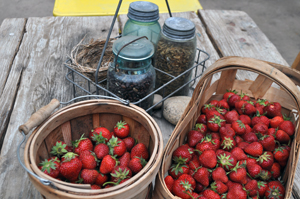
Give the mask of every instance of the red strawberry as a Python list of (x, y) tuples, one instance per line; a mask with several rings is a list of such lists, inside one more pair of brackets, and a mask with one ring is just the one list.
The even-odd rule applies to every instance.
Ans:
[(252, 178), (258, 178), (262, 170), (262, 168), (257, 164), (251, 163), (253, 164), (247, 164), (247, 166), (246, 164), (247, 170), (249, 174)]
[(261, 143), (265, 151), (274, 151), (275, 147), (275, 138), (273, 136), (267, 135), (265, 135), (261, 137), (259, 141), (259, 143)]
[(220, 100), (217, 104), (217, 108), (218, 107), (229, 110), (230, 108), (228, 104), (226, 99), (224, 99)]
[(210, 174), (208, 170), (206, 169), (208, 168), (202, 167), (200, 168), (198, 168), (196, 172), (195, 172), (193, 176), (196, 181), (200, 183), (204, 186), (206, 187), (209, 186), (209, 180)]
[(231, 154), (238, 160), (236, 161), (246, 160), (247, 158), (247, 156), (241, 148), (237, 147), (236, 147), (231, 150)]
[(276, 140), (280, 142), (281, 144), (285, 144), (289, 143), (290, 139), (289, 135), (285, 132), (282, 130), (277, 130), (276, 135)]
[(193, 154), (193, 158), (192, 159), (188, 164), (190, 169), (193, 170), (197, 170), (195, 169), (201, 166), (199, 159), (199, 157), (195, 154)]
[(257, 112), (262, 115), (264, 114), (264, 112), (263, 107), (256, 107), (256, 112)]
[(263, 108), (269, 104), (269, 102), (265, 99), (258, 99), (255, 104), (255, 107), (262, 107)]
[(230, 153), (229, 152), (225, 152), (223, 153), (222, 153), (217, 156), (218, 160), (218, 165), (225, 169), (225, 171), (229, 171), (233, 168), (234, 168), (237, 163), (237, 161), (235, 157)]
[[(207, 121), (207, 123), (209, 119), (215, 116), (223, 116), (216, 110), (209, 110), (211, 111), (207, 111), (206, 115)], [(208, 126), (208, 123), (207, 124)]]
[(253, 132), (256, 133), (260, 133), (264, 135), (267, 134), (268, 130), (268, 126), (262, 123), (259, 123), (253, 126)]
[(258, 189), (259, 195), (260, 196), (258, 197), (263, 198), (268, 187), (267, 188), (267, 183), (263, 181), (258, 181), (257, 184), (259, 191)]
[(274, 103), (270, 103), (265, 106), (263, 110), (264, 110), (265, 113), (266, 111), (266, 116), (270, 117), (271, 118), (276, 117), (274, 116), (279, 116), (283, 115), (281, 113), (281, 107), (280, 103), (276, 102), (272, 102)]
[(97, 165), (97, 160), (96, 156), (93, 152), (89, 151), (82, 151), (79, 157), (80, 160), (82, 164), (82, 168), (85, 169), (95, 169)]
[(132, 176), (132, 172), (128, 167), (122, 166), (116, 166), (111, 173), (111, 181), (114, 182), (118, 183), (127, 178), (131, 178)]
[(182, 180), (178, 180), (180, 179), (176, 180), (175, 179), (172, 189), (172, 193), (177, 196), (183, 199), (188, 199), (192, 198), (190, 196), (192, 193), (192, 189), (191, 185), (188, 181)]
[(200, 164), (205, 167), (213, 169), (211, 168), (213, 168), (217, 165), (217, 161), (216, 154), (214, 150), (207, 150), (203, 152), (199, 157)]
[(215, 110), (215, 105), (209, 104), (205, 104), (201, 109), (202, 114), (206, 114), (207, 112)]
[(214, 150), (214, 147), (212, 143), (210, 142), (201, 142), (202, 143), (198, 143), (196, 146), (196, 150), (197, 150), (201, 153), (205, 151), (206, 150), (211, 150), (209, 149)]
[(230, 190), (228, 192), (226, 198), (227, 199), (247, 199), (247, 193), (243, 188), (241, 184), (237, 183), (233, 183), (232, 187), (228, 189)]
[(241, 120), (238, 120), (232, 123), (232, 127), (236, 133), (237, 135), (241, 135), (245, 134), (245, 130), (246, 130), (245, 124), (243, 124)]
[[(192, 192), (191, 196), (193, 197), (191, 198), (195, 198), (199, 199), (199, 197), (200, 197), (198, 193), (194, 192)], [(204, 198), (206, 199), (205, 196)], [(202, 195), (201, 197), (203, 197)]]
[(249, 143), (258, 142), (258, 139), (255, 133), (251, 132), (249, 133), (247, 133), (242, 136), (242, 137), (244, 140), (244, 141)]
[(285, 120), (280, 116), (275, 116), (274, 118), (270, 119), (270, 125), (272, 128), (276, 128)]
[(257, 113), (255, 117), (253, 117), (251, 123), (253, 127), (257, 124), (260, 123), (262, 123), (265, 124), (268, 128), (269, 124), (269, 120), (266, 116), (262, 115), (259, 114), (261, 113)]
[(278, 179), (280, 177), (281, 173), (281, 165), (280, 167), (279, 163), (275, 162), (272, 166), (270, 170), (274, 179)]
[(127, 151), (130, 152), (132, 148), (133, 148), (136, 143), (136, 140), (134, 138), (130, 137), (127, 137), (123, 139), (124, 142), (126, 146)]
[(195, 189), (196, 185), (196, 181), (195, 180), (191, 175), (187, 174), (183, 174), (177, 179), (186, 181), (190, 183), (193, 190)]
[(224, 136), (229, 137), (235, 137), (236, 133), (235, 135), (235, 131), (230, 127), (226, 126), (225, 127), (221, 127), (219, 131), (221, 138), (226, 137)]
[(275, 138), (276, 137), (276, 133), (278, 129), (276, 128), (277, 129), (273, 128), (269, 128), (267, 134), (268, 135), (273, 136)]
[(262, 155), (263, 151), (263, 146), (258, 142), (254, 142), (250, 144), (245, 148), (244, 152), (245, 151), (248, 154), (255, 157), (260, 157), (258, 156)]
[(136, 174), (137, 173), (142, 170), (147, 163), (147, 161), (141, 157), (136, 157), (132, 159), (131, 159), (128, 165), (128, 166), (131, 170), (132, 172)]
[(96, 179), (95, 182), (96, 185), (103, 186), (104, 183), (107, 182), (108, 178), (108, 176), (104, 174), (100, 173), (99, 174)]
[(130, 128), (128, 124), (124, 121), (119, 121), (114, 128), (114, 132), (117, 137), (120, 138), (125, 138), (129, 135), (130, 131)]
[(212, 190), (208, 189), (207, 189), (203, 191), (203, 196), (208, 199), (221, 199), (221, 198), (217, 193)]
[(266, 152), (265, 152), (260, 156), (259, 157), (257, 160), (257, 162), (263, 169), (270, 170), (274, 162), (274, 160), (272, 152), (268, 151)]
[(92, 186), (91, 184), (91, 189), (94, 190), (100, 189), (102, 188), (98, 185), (94, 184)]
[(278, 130), (282, 130), (284, 131), (290, 136), (292, 136), (295, 132), (295, 128), (294, 124), (290, 121), (286, 120), (279, 124), (278, 128), (280, 129)]
[(129, 152), (125, 152), (119, 159), (120, 163), (120, 166), (124, 166), (127, 167), (130, 161), (130, 153)]
[(211, 182), (211, 186), (210, 184), (212, 190), (219, 194), (223, 194), (223, 193), (227, 192), (228, 188), (225, 184), (220, 181), (216, 181), (212, 183)]
[(229, 98), (233, 95), (237, 94), (237, 91), (233, 90), (227, 90), (227, 91), (223, 96), (223, 100), (224, 98), (227, 102)]
[(246, 164), (248, 165), (249, 164), (253, 164), (251, 163), (256, 164), (257, 164), (257, 163), (256, 159), (248, 157), (246, 160)]
[(221, 148), (227, 151), (229, 151), (233, 149), (236, 145), (236, 142), (233, 137), (228, 137), (226, 136), (222, 138), (221, 143)]
[(236, 136), (235, 139), (236, 143), (238, 144), (244, 141), (243, 138), (239, 137), (241, 136)]
[(283, 185), (278, 181), (271, 181), (270, 183), (269, 181), (267, 185), (268, 187), (265, 193), (265, 197), (267, 197), (269, 199), (283, 199), (285, 195), (285, 189)]
[(231, 95), (228, 99), (227, 101), (229, 106), (231, 107), (235, 107), (235, 104), (236, 102), (241, 100), (241, 97), (239, 95), (233, 94), (235, 95)]
[(77, 157), (78, 155), (74, 153), (70, 152), (68, 152), (63, 156), (61, 160), (60, 173), (64, 177), (72, 182), (75, 182), (78, 178), (78, 176), (82, 168), (82, 164), (78, 157)]
[(289, 152), (286, 148), (282, 147), (279, 147), (275, 148), (275, 149), (273, 153), (274, 155), (274, 159), (279, 162), (286, 161), (287, 161), (287, 160), (289, 156)]
[(238, 143), (237, 147), (241, 148), (243, 151), (246, 147), (247, 146), (250, 144), (248, 143), (244, 141), (245, 142), (242, 142)]
[(242, 92), (241, 91), (241, 96), (240, 94), (241, 100), (250, 101), (250, 97), (246, 94)]
[(198, 118), (196, 122), (196, 123), (200, 123), (205, 124), (207, 123), (206, 116), (205, 114), (201, 114)]
[(259, 175), (260, 179), (264, 181), (269, 181), (272, 177), (272, 173), (268, 170), (262, 169), (261, 173)]
[(194, 130), (198, 131), (204, 135), (206, 134), (207, 130), (207, 126), (206, 125), (201, 123), (197, 123), (194, 128)]
[(175, 163), (185, 164), (189, 162), (192, 158), (193, 151), (184, 145), (180, 146), (173, 152), (172, 157), (173, 161), (177, 162)]
[(54, 178), (57, 178), (59, 175), (60, 164), (60, 160), (56, 157), (51, 157), (53, 158), (46, 159), (39, 164), (40, 166), (38, 167), (41, 171), (50, 176)]
[(240, 115), (239, 118), (239, 120), (241, 120), (243, 124), (244, 122), (245, 126), (246, 124), (249, 125), (251, 124), (251, 118), (247, 115)]
[(215, 181), (220, 181), (224, 183), (227, 183), (228, 182), (228, 178), (225, 171), (222, 167), (217, 167), (212, 173), (212, 179)]
[(225, 126), (225, 121), (223, 116), (218, 116), (214, 115), (216, 116), (209, 118), (208, 123), (207, 121), (207, 125), (208, 129), (209, 129), (214, 132), (218, 132), (220, 127)]
[(173, 180), (172, 176), (169, 175), (165, 177), (164, 180), (165, 183), (167, 187), (170, 192), (172, 191), (172, 189), (174, 182), (174, 178)]
[(218, 100), (211, 100), (209, 104), (214, 105), (212, 106), (217, 106)]
[(247, 124), (245, 124), (245, 127), (246, 131), (245, 129), (245, 134), (252, 132), (252, 128)]
[(249, 101), (246, 102), (248, 103), (245, 103), (242, 109), (244, 114), (247, 115), (252, 115), (256, 113), (256, 109), (253, 104)]
[(198, 131), (194, 130), (192, 130), (188, 132), (187, 138), (187, 142), (190, 147), (195, 147), (197, 143), (201, 141), (204, 137), (204, 135)]
[(150, 159), (149, 158), (149, 153), (147, 148), (145, 144), (141, 143), (139, 143), (133, 147), (131, 151), (131, 159), (135, 157), (135, 156), (137, 157), (141, 157), (146, 160)]
[(60, 157), (67, 153), (68, 152), (72, 152), (72, 147), (68, 146), (67, 145), (65, 142), (61, 141), (57, 141), (55, 145), (52, 148), (50, 153), (55, 156)]
[(231, 171), (229, 175), (229, 177), (231, 181), (236, 182), (242, 184), (246, 184), (247, 182), (247, 178), (246, 180), (247, 173), (246, 169), (242, 166), (237, 164)]
[[(199, 193), (203, 191), (205, 187), (200, 183), (196, 182), (196, 187), (194, 191), (197, 191), (195, 192)], [(200, 199), (199, 197), (198, 199)], [(206, 198), (205, 197), (205, 199), (206, 199)]]
[(245, 185), (245, 189), (246, 189), (248, 193), (249, 191), (249, 196), (253, 196), (252, 197), (257, 195), (258, 191), (259, 191), (258, 186), (258, 182), (256, 180), (252, 180)]
[(238, 100), (235, 104), (235, 107), (237, 111), (240, 115), (244, 114), (245, 104), (247, 104), (247, 101), (241, 100), (239, 102)]
[(102, 160), (105, 156), (109, 154), (109, 148), (106, 144), (102, 143), (101, 143), (97, 145), (96, 145), (94, 149), (94, 152), (99, 160)]
[(79, 156), (81, 152), (87, 150), (92, 151), (93, 149), (93, 145), (90, 139), (82, 137), (85, 135), (83, 134), (80, 139), (75, 141), (74, 143), (73, 141), (74, 151), (74, 152), (78, 154)]
[(231, 124), (233, 122), (238, 120), (240, 116), (239, 115), (237, 112), (238, 111), (233, 110), (231, 111), (229, 111), (224, 115), (226, 122)]
[(96, 180), (99, 174), (97, 171), (98, 170), (90, 169), (83, 169), (81, 172), (80, 177), (83, 181), (84, 184), (94, 184), (94, 183)]
[(89, 138), (95, 142), (98, 143), (106, 143), (110, 140), (112, 136), (110, 131), (104, 127), (98, 127), (94, 129), (89, 133)]
[(109, 154), (112, 155), (117, 155), (119, 157), (123, 155), (126, 151), (126, 146), (124, 142), (124, 141), (119, 138), (112, 136), (112, 137), (107, 144), (109, 148)]
[(171, 166), (168, 171), (169, 175), (171, 175), (174, 179), (178, 179), (182, 174), (188, 174), (189, 172), (189, 166), (187, 165), (178, 164), (175, 164), (171, 165)]
[(110, 155), (106, 155), (102, 160), (100, 166), (100, 172), (103, 174), (108, 174), (112, 172), (115, 166), (117, 166), (117, 163), (116, 158)]

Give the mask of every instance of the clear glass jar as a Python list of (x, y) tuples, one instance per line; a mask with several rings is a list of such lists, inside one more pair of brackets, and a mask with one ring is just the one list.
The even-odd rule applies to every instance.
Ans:
[[(115, 56), (113, 64), (109, 67), (107, 75), (107, 86), (108, 90), (120, 97), (131, 102), (137, 102), (153, 92), (155, 86), (155, 82), (156, 76), (155, 71), (152, 65), (152, 57), (154, 53), (154, 47), (151, 42), (144, 38), (136, 41), (128, 45), (127, 44), (132, 41), (139, 37), (133, 36), (125, 36), (114, 42), (113, 47), (113, 52)], [(153, 103), (153, 94), (151, 96), (143, 100), (139, 106), (145, 109), (149, 108)], [(126, 45), (126, 47), (122, 47)]]
[[(176, 77), (184, 72), (193, 66), (195, 62), (196, 51), (197, 43), (195, 35), (195, 27), (194, 23), (187, 19), (179, 17), (171, 17), (166, 20), (163, 27), (158, 43), (156, 47), (154, 59), (154, 67), (163, 71), (171, 75)], [(163, 90), (162, 88), (159, 93), (165, 96), (170, 94), (187, 82), (191, 79), (191, 71), (178, 78), (173, 82), (165, 86)], [(173, 79), (169, 76), (158, 71), (156, 78), (156, 89), (162, 86)], [(173, 95), (187, 95), (189, 90), (188, 85), (181, 89)]]
[(153, 3), (144, 1), (137, 1), (130, 4), (127, 16), (129, 18), (125, 24), (122, 33), (123, 36), (129, 35), (140, 36), (145, 36), (155, 45), (157, 44), (161, 30), (161, 26), (158, 22), (159, 16), (159, 10), (157, 5)]

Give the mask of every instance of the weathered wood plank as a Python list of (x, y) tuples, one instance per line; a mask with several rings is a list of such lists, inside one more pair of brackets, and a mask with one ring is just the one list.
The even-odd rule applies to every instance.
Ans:
[(18, 65), (12, 66), (15, 56), (18, 51), (20, 43), (22, 40), (25, 27), (26, 19), (12, 19), (10, 20), (4, 20), (0, 27), (0, 64), (1, 68), (0, 77), (0, 101), (1, 105), (0, 114), (0, 151), (8, 124), (9, 118), (11, 114), (16, 94), (18, 87), (19, 80), (22, 73), (22, 66)]
[[(207, 28), (207, 32), (212, 42), (217, 50), (221, 56), (235, 56), (250, 57), (258, 59), (276, 63), (288, 66), (287, 62), (283, 58), (276, 48), (259, 28), (251, 18), (245, 12), (241, 11), (215, 10), (199, 10), (199, 15), (202, 21)], [(250, 72), (246, 73), (242, 71), (238, 71), (237, 76), (240, 80), (249, 79), (254, 80), (257, 75)]]
[[(65, 75), (68, 71), (63, 65), (72, 48), (87, 34), (87, 39), (106, 38), (107, 33), (112, 17), (48, 17), (44, 18), (29, 18), (26, 25), (26, 31), (12, 67), (12, 68), (23, 69), (20, 85), (15, 104), (10, 119), (7, 131), (1, 153), (0, 166), (0, 198), (41, 198), (40, 194), (32, 185), (29, 181), (27, 174), (17, 161), (16, 153), (17, 147), (22, 137), (18, 131), (18, 126), (25, 122), (30, 116), (41, 107), (50, 102), (51, 98), (56, 98), (61, 101), (66, 101), (72, 98), (72, 91), (70, 83), (65, 80)], [(116, 24), (112, 36), (118, 35), (118, 24)]]

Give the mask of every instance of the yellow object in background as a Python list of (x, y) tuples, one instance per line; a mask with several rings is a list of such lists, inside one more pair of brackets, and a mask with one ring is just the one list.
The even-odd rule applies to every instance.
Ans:
[[(97, 16), (110, 15), (114, 15), (118, 4), (120, 0), (55, 0), (53, 12), (53, 16)], [(197, 12), (198, 9), (202, 9), (201, 3), (197, 0), (168, 0), (169, 5), (172, 13), (174, 12), (178, 12), (193, 11)], [(159, 8), (159, 13), (168, 13), (167, 6), (165, 0), (146, 0), (156, 4)], [(135, 1), (123, 0), (118, 14), (127, 14), (130, 3)]]

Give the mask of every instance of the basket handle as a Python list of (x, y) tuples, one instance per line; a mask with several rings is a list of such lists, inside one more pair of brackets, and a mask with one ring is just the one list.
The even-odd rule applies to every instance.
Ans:
[(32, 115), (26, 123), (20, 126), (19, 127), (19, 131), (21, 132), (23, 131), (25, 135), (27, 135), (31, 129), (32, 129), (42, 123), (45, 119), (49, 117), (54, 110), (60, 105), (60, 102), (56, 99), (52, 99), (50, 103), (45, 106), (44, 106)]

